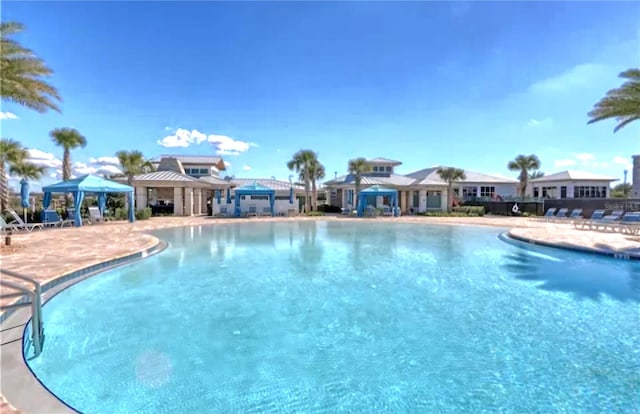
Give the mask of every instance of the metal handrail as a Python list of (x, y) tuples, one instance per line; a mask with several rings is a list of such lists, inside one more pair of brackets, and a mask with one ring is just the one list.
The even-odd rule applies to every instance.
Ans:
[[(42, 317), (42, 310), (41, 287), (40, 283), (33, 279), (4, 269), (0, 269), (0, 273), (16, 278), (34, 285), (33, 290), (23, 285), (19, 284), (0, 278), (0, 284), (20, 291), (31, 298), (31, 302), (21, 303), (17, 303), (6, 305), (0, 305), (0, 310), (6, 310), (31, 305), (32, 320), (31, 321), (32, 335), (31, 339), (34, 349), (34, 357), (39, 356), (42, 351), (44, 337), (44, 333)], [(0, 296), (0, 299), (6, 299), (16, 297), (17, 293), (8, 293)]]

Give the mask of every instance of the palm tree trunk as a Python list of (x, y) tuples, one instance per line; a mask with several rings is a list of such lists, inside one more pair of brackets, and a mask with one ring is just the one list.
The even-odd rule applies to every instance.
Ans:
[(0, 163), (0, 213), (6, 210), (8, 206), (9, 196), (8, 179), (4, 163)]
[(310, 180), (308, 174), (305, 169), (304, 177), (305, 193), (305, 213), (309, 213), (311, 205), (310, 194)]
[(312, 189), (312, 207), (313, 211), (317, 211), (317, 194), (316, 179), (314, 178), (313, 177), (311, 181)]
[[(71, 171), (70, 148), (64, 148), (63, 157), (63, 181), (68, 181), (71, 177)], [(68, 192), (65, 196), (65, 203), (66, 207), (70, 207), (72, 204), (72, 199)], [(74, 207), (79, 208), (79, 205)]]
[(447, 202), (447, 212), (451, 213), (453, 205), (453, 182), (450, 181), (448, 185)]

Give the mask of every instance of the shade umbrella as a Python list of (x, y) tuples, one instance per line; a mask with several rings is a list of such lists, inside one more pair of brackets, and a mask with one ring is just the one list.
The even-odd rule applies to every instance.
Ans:
[(28, 220), (26, 219), (27, 213), (27, 209), (30, 205), (30, 201), (29, 194), (30, 190), (29, 188), (29, 184), (27, 180), (23, 178), (20, 182), (21, 186), (20, 190), (21, 200), (21, 205), (23, 208), (24, 221), (26, 222)]
[(219, 205), (221, 201), (221, 191), (222, 190), (218, 189), (216, 191), (215, 189), (216, 203)]

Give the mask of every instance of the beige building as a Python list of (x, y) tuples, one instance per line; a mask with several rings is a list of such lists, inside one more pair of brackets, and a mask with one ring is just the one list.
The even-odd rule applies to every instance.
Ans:
[(529, 187), (530, 193), (536, 198), (558, 199), (571, 198), (608, 198), (610, 195), (610, 189), (611, 183), (618, 180), (617, 178), (581, 171), (570, 170), (544, 176), (536, 179), (530, 180)]

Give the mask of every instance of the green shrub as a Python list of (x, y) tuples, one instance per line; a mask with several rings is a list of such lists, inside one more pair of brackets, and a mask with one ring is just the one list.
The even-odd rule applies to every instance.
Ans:
[(150, 218), (152, 214), (152, 211), (150, 207), (146, 207), (146, 208), (136, 211), (135, 216), (137, 221), (138, 220), (146, 220)]
[(117, 220), (127, 220), (128, 218), (128, 214), (126, 209), (122, 208), (116, 208), (115, 210), (114, 219)]
[(307, 216), (323, 216), (326, 214), (322, 211), (311, 211), (306, 213)]
[(485, 212), (485, 208), (482, 206), (458, 206), (460, 207), (455, 207), (453, 208), (453, 212), (459, 213), (463, 213), (469, 216), (484, 216)]

